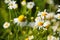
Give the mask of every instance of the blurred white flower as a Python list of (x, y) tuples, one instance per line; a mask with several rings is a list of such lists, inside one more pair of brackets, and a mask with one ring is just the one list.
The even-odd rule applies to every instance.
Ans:
[(5, 28), (5, 29), (9, 27), (10, 25), (10, 23), (6, 22), (3, 24), (3, 28)]
[(22, 6), (26, 5), (26, 1), (22, 1), (21, 4)]
[(57, 37), (56, 40), (59, 40), (59, 37)]
[(56, 8), (58, 8), (57, 12), (60, 12), (60, 5), (56, 5)]
[(39, 28), (39, 31), (41, 27), (42, 29), (44, 21), (42, 20), (40, 21), (36, 21), (35, 23), (35, 27), (38, 28)]
[(17, 23), (19, 23), (18, 18), (14, 18), (14, 24)]
[(46, 27), (50, 26), (51, 22), (50, 24), (50, 21), (45, 21), (47, 22), (44, 22), (43, 26)]
[(54, 16), (56, 19), (60, 19), (60, 14), (58, 14)]
[(51, 22), (56, 22), (56, 19), (52, 19)]
[(56, 22), (54, 26), (52, 26), (53, 31), (54, 33), (57, 29), (59, 25), (59, 22)]
[(58, 9), (57, 12), (60, 12), (60, 9)]
[(19, 6), (16, 4), (16, 1), (10, 1), (8, 5), (8, 9), (15, 9)]
[(53, 26), (52, 28), (54, 32), (55, 32), (58, 26)]
[(32, 35), (27, 38), (30, 40), (34, 39), (34, 36)]
[(44, 20), (41, 19), (41, 17), (36, 17), (35, 19), (35, 23), (34, 27), (39, 28), (40, 31), (40, 28), (44, 27), (43, 26)]
[(46, 12), (46, 8), (43, 13), (42, 11), (41, 14), (41, 18), (44, 19), (45, 19), (45, 18), (48, 13)]
[(48, 20), (46, 20), (43, 25), (43, 30), (47, 30), (51, 24), (52, 23)]
[(41, 12), (39, 10), (37, 16), (41, 16)]
[(11, 0), (4, 0), (5, 3), (9, 3)]
[(32, 21), (34, 18), (35, 17), (31, 17)]
[(47, 0), (47, 3), (50, 4), (54, 4), (53, 0)]
[(34, 2), (28, 2), (27, 4), (27, 8), (30, 9), (31, 9), (35, 6)]
[(53, 19), (54, 17), (54, 13), (50, 13), (46, 15), (46, 19)]
[(36, 17), (35, 20), (35, 22), (40, 21), (41, 21), (41, 17)]
[(57, 6), (60, 7), (60, 5)]
[(56, 37), (52, 36), (53, 35), (48, 35), (47, 40), (56, 40)]

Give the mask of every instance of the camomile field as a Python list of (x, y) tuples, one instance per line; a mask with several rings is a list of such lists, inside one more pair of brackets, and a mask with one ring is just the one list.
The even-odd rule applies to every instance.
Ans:
[(0, 40), (60, 40), (60, 0), (0, 0)]

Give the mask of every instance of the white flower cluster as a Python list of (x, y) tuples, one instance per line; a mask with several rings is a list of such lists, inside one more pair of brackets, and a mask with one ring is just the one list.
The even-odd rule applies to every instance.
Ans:
[[(18, 23), (16, 24), (22, 26), (22, 27), (27, 25), (32, 27), (33, 29), (35, 27), (41, 29), (42, 27), (45, 31), (46, 30), (50, 27), (49, 26), (52, 26), (51, 23), (52, 25), (52, 22), (57, 24), (55, 25), (54, 23), (53, 27), (52, 27), (53, 31), (57, 31), (56, 30), (59, 25), (59, 22), (56, 20), (60, 20), (60, 14), (56, 14), (53, 12), (49, 12), (51, 13), (46, 12), (46, 9), (42, 12), (39, 11), (35, 20), (35, 22), (29, 22), (31, 23), (27, 24), (28, 19), (27, 21), (26, 18), (24, 15), (19, 16), (18, 18), (14, 18), (13, 22), (15, 23), (13, 24)], [(5, 0), (5, 4), (6, 2), (8, 4), (8, 8), (11, 9), (16, 9), (18, 7), (16, 3), (16, 1), (6, 0)], [(34, 2), (28, 2), (27, 5), (26, 4), (26, 2), (27, 1), (23, 0), (21, 3), (22, 6), (26, 5), (27, 8), (30, 9), (31, 9), (35, 6)], [(8, 25), (6, 26), (8, 29), (9, 25), (7, 22)], [(5, 27), (5, 23), (3, 27), (5, 28)], [(60, 7), (60, 6), (59, 5), (59, 7)], [(58, 11), (59, 11), (59, 10), (58, 9)], [(33, 18), (32, 17), (32, 19), (33, 19)]]
[[(11, 1), (11, 0), (6, 0), (4, 2), (8, 4), (8, 9), (16, 9), (19, 6), (16, 4), (16, 1), (13, 0)], [(26, 1), (24, 0), (21, 3), (22, 6), (26, 5), (26, 6), (28, 9), (32, 9), (35, 5), (34, 2), (28, 2), (28, 3), (26, 3)], [(27, 4), (27, 5), (26, 5)]]
[(5, 1), (5, 3), (9, 4), (8, 5), (8, 9), (15, 9), (19, 6), (16, 4), (16, 1), (6, 0)]
[[(29, 26), (33, 28), (39, 28), (39, 31), (42, 27), (43, 30), (46, 30), (51, 26), (54, 32), (56, 31), (59, 25), (60, 15), (60, 14), (56, 14), (55, 16), (54, 12), (49, 12), (51, 13), (46, 12), (46, 10), (42, 11), (44, 12), (38, 12), (36, 19), (35, 17), (35, 22), (31, 22), (27, 23), (28, 20), (26, 19), (27, 17), (23, 15), (18, 16), (20, 17), (14, 18), (13, 22), (15, 23), (13, 24), (18, 23), (16, 24), (22, 27), (27, 26)], [(5, 23), (4, 23), (3, 27), (6, 28), (8, 28), (10, 25), (11, 24), (7, 22)], [(52, 25), (52, 23), (53, 23), (53, 24)]]
[(56, 37), (52, 35), (48, 35), (47, 40), (59, 40), (59, 37)]
[[(49, 12), (51, 13), (46, 12), (46, 8), (44, 11), (45, 12), (38, 12), (37, 16), (35, 20), (35, 27), (40, 29), (43, 28), (44, 30), (48, 30), (46, 29), (50, 26), (54, 26), (52, 27), (53, 31), (57, 31), (56, 30), (59, 25), (59, 22), (56, 20), (60, 20), (60, 14), (56, 14), (56, 16), (54, 12)], [(57, 24), (52, 25), (52, 22), (55, 23)]]
[(35, 5), (35, 3), (33, 2), (28, 2), (27, 5), (26, 4), (26, 1), (22, 1), (21, 4), (23, 7), (25, 4), (27, 7), (28, 9), (32, 9)]

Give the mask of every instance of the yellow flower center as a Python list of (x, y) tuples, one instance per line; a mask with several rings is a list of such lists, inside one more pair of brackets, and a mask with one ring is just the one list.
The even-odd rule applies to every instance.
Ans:
[(42, 26), (43, 24), (43, 22), (38, 22), (38, 26)]
[(25, 21), (25, 16), (24, 15), (20, 15), (18, 18), (19, 21)]
[(44, 13), (43, 11), (42, 16), (46, 16), (47, 15), (45, 11)]
[(6, 26), (8, 26), (7, 22), (5, 25)]

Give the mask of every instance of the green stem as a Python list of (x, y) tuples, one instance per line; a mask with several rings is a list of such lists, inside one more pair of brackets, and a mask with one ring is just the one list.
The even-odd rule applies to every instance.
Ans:
[(15, 9), (15, 17), (17, 17), (17, 13)]
[(31, 18), (31, 13), (32, 13), (31, 9), (29, 9), (29, 14)]
[(10, 19), (11, 21), (11, 11), (9, 9), (9, 13)]
[(50, 9), (50, 13), (51, 11), (51, 5), (49, 7)]
[(18, 33), (16, 33), (16, 40), (18, 40)]
[(38, 11), (38, 10), (36, 8), (35, 16), (36, 18)]
[(8, 40), (9, 40), (9, 34), (8, 36)]

